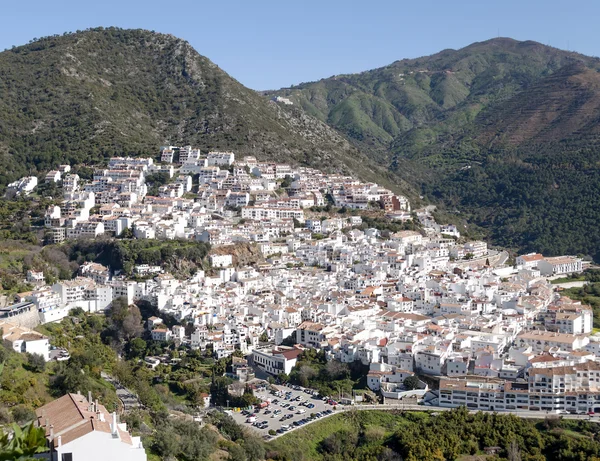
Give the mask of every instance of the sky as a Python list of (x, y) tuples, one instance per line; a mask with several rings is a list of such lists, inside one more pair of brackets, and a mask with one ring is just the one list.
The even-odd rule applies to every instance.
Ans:
[(401, 59), (429, 55), (447, 48), (457, 48), (498, 36), (537, 41), (552, 46), (594, 56), (600, 55), (597, 21), (600, 16), (600, 2), (596, 0), (544, 0), (423, 0), (419, 1), (393, 0), (295, 0), (177, 0), (173, 1), (157, 0), (34, 0), (16, 1), (4, 0), (1, 9), (0, 50), (24, 44), (37, 37), (101, 26), (116, 26), (124, 28), (141, 28), (174, 35), (186, 40), (201, 54), (207, 57), (243, 84), (255, 90), (275, 89), (344, 73), (353, 73), (380, 67)]

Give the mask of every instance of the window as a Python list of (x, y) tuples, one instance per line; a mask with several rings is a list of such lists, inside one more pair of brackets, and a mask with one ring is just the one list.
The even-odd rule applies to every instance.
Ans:
[(73, 457), (72, 453), (63, 453), (61, 456), (61, 461), (73, 461)]

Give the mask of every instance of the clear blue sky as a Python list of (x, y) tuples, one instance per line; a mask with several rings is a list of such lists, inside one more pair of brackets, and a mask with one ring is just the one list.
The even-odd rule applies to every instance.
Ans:
[(571, 1), (557, 0), (506, 0), (500, 1), (478, 0), (344, 0), (210, 0), (142, 0), (53, 0), (3, 1), (1, 12), (0, 49), (23, 44), (36, 37), (100, 26), (117, 26), (125, 28), (142, 28), (175, 35), (189, 41), (199, 53), (205, 55), (243, 84), (257, 90), (272, 89), (339, 74), (357, 72), (385, 65), (399, 59), (428, 55), (446, 48), (458, 48), (499, 35), (522, 40), (534, 40), (557, 47), (596, 56), (600, 54), (598, 19), (600, 15), (600, 2), (596, 0)]

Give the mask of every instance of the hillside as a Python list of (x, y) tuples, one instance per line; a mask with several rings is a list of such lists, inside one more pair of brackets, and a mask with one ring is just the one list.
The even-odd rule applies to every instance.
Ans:
[(533, 42), (500, 38), (473, 44), (459, 50), (446, 50), (428, 57), (401, 60), (382, 68), (352, 75), (341, 75), (271, 93), (287, 97), (310, 113), (343, 133), (372, 158), (411, 183), (429, 199), (487, 229), (492, 242), (520, 250), (544, 251), (549, 254), (584, 253), (600, 259), (600, 233), (594, 223), (600, 219), (600, 178), (599, 174), (600, 60)]
[[(447, 217), (459, 212), (458, 220), (468, 219), (487, 232), (491, 242), (521, 251), (534, 250), (549, 254), (584, 253), (600, 261), (600, 178), (599, 174), (600, 60), (533, 42), (499, 38), (424, 57), (397, 61), (386, 67), (352, 75), (341, 75), (261, 95), (243, 86), (181, 39), (144, 30), (100, 29), (49, 37), (0, 53), (0, 187), (24, 174), (39, 174), (67, 161), (81, 171), (114, 155), (155, 155), (160, 144), (193, 144), (205, 149), (230, 149), (238, 153), (356, 175), (392, 187), (416, 199), (418, 195), (441, 206)], [(295, 104), (290, 106), (270, 101), (275, 94), (289, 97)]]
[[(253, 154), (260, 158), (287, 161), (338, 171), (356, 171), (366, 178), (374, 178), (377, 168), (344, 138), (326, 125), (295, 107), (289, 108), (264, 99), (229, 76), (208, 59), (200, 55), (186, 42), (175, 37), (142, 30), (100, 29), (49, 37), (0, 53), (0, 186), (24, 174), (43, 172), (63, 162), (78, 164), (99, 162), (110, 156), (126, 154), (156, 155), (158, 146), (165, 144), (191, 144), (204, 149), (230, 149), (240, 154)], [(392, 177), (382, 169), (377, 176)]]
[(600, 66), (599, 60), (545, 46), (532, 41), (522, 42), (505, 38), (499, 38), (471, 45), (459, 50), (446, 50), (428, 57), (397, 61), (388, 66), (358, 74), (337, 76), (280, 90), (274, 93), (291, 98), (308, 112), (348, 135), (352, 139), (376, 148), (388, 149), (402, 141), (415, 150), (440, 141), (439, 136), (445, 133), (460, 134), (464, 126), (475, 122), (478, 114), (497, 105), (528, 88), (539, 80), (573, 64), (580, 64), (596, 67)]

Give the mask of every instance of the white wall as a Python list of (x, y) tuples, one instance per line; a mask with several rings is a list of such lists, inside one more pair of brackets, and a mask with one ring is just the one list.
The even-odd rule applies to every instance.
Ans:
[(123, 442), (118, 438), (113, 438), (112, 435), (104, 432), (94, 431), (69, 443), (58, 448), (58, 457), (59, 461), (64, 453), (72, 453), (74, 461), (82, 460), (89, 461), (105, 461), (109, 460), (120, 461), (146, 461), (146, 454), (143, 448), (133, 447)]

